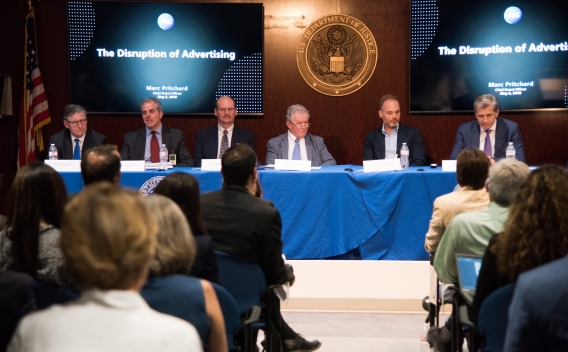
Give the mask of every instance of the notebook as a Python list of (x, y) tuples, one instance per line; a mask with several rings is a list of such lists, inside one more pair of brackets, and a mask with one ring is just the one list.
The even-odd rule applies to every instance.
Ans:
[(464, 254), (457, 253), (456, 256), (457, 260), (458, 274), (460, 292), (468, 304), (471, 305), (475, 292), (480, 269), (482, 261), (482, 255)]

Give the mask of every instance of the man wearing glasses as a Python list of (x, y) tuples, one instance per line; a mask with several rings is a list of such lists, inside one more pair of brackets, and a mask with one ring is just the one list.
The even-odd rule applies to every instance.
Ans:
[(237, 112), (235, 101), (230, 96), (222, 96), (216, 100), (214, 111), (218, 124), (201, 130), (197, 131), (195, 139), (194, 157), (195, 165), (201, 166), (201, 159), (221, 159), (225, 151), (232, 146), (239, 144), (246, 144), (255, 150), (255, 135), (252, 131), (234, 125), (235, 119)]
[(304, 160), (310, 160), (312, 166), (332, 165), (336, 165), (336, 161), (326, 147), (322, 138), (308, 133), (310, 125), (309, 121), (310, 115), (308, 110), (302, 105), (297, 104), (289, 107), (286, 114), (286, 124), (288, 128), (288, 132), (283, 134), (268, 141), (267, 146), (267, 152), (265, 164), (274, 164), (275, 159)]
[(49, 143), (55, 145), (58, 151), (58, 158), (64, 160), (80, 160), (82, 155), (90, 148), (108, 143), (106, 136), (99, 133), (88, 128), (87, 111), (80, 105), (70, 104), (65, 107), (63, 118), (63, 122), (65, 129), (51, 136)]

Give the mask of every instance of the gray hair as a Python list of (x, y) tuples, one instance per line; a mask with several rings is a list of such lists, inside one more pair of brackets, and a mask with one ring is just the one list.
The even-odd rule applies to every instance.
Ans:
[(490, 167), (489, 172), (489, 179), (488, 190), (491, 200), (503, 206), (509, 206), (515, 199), (522, 185), (527, 179), (530, 173), (530, 169), (526, 164), (515, 159), (502, 159)]
[(303, 105), (297, 104), (295, 104), (288, 107), (286, 115), (286, 121), (290, 121), (291, 122), (292, 115), (298, 113), (307, 115), (309, 120), (310, 116), (309, 112)]
[(499, 108), (499, 103), (497, 98), (491, 94), (486, 94), (480, 96), (476, 98), (473, 104), (474, 113), (475, 111), (476, 113), (478, 109), (483, 109), (492, 106), (494, 111), (497, 111)]
[(87, 113), (85, 108), (83, 106), (74, 104), (70, 104), (65, 107), (63, 115), (63, 120), (68, 121), (68, 118), (74, 114), (83, 112), (85, 114), (85, 118), (87, 117)]
[(163, 109), (161, 101), (153, 97), (149, 97), (145, 99), (141, 102), (141, 108), (142, 106), (142, 105), (149, 102), (153, 102), (156, 104), (158, 112), (164, 111), (163, 110)]

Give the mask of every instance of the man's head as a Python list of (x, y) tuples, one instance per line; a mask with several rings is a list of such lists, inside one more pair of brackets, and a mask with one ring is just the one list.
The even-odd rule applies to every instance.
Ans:
[(286, 124), (292, 135), (293, 135), (297, 138), (303, 138), (307, 134), (309, 126), (310, 126), (309, 121), (310, 115), (308, 110), (303, 106), (299, 104), (296, 104), (288, 107), (286, 115)]
[(142, 101), (141, 106), (141, 111), (143, 119), (145, 124), (149, 130), (154, 131), (158, 129), (161, 124), (161, 120), (163, 115), (163, 110), (161, 102), (157, 98), (150, 97)]
[(227, 96), (223, 96), (218, 98), (215, 105), (214, 113), (217, 118), (219, 125), (225, 129), (231, 127), (234, 123), (237, 112), (235, 101), (231, 97)]
[(490, 128), (494, 123), (499, 114), (499, 106), (498, 101), (496, 97), (490, 94), (486, 94), (480, 96), (476, 98), (473, 104), (474, 112), (476, 118), (482, 130), (486, 130)]
[(400, 105), (398, 100), (396, 96), (392, 95), (384, 95), (379, 102), (379, 110), (378, 112), (379, 116), (383, 121), (384, 126), (386, 131), (389, 132), (398, 127), (400, 120)]
[(90, 149), (85, 153), (83, 153), (81, 160), (81, 172), (85, 185), (100, 181), (108, 181), (116, 185), (119, 184), (121, 176), (121, 159), (116, 145), (101, 145)]
[(65, 128), (69, 129), (71, 135), (75, 138), (80, 138), (86, 133), (87, 129), (87, 113), (84, 107), (80, 105), (71, 104), (66, 106), (64, 111), (63, 118), (63, 123)]
[(502, 206), (509, 206), (514, 200), (518, 192), (523, 184), (527, 179), (530, 173), (530, 169), (526, 164), (515, 159), (502, 159), (490, 167), (489, 172), (489, 182), (487, 187), (491, 200)]
[(485, 153), (478, 149), (469, 148), (465, 148), (458, 154), (457, 161), (457, 177), (459, 185), (462, 187), (468, 186), (475, 190), (483, 188), (488, 177), (488, 174), (491, 164)]
[(257, 167), (256, 169), (257, 161), (257, 157), (253, 149), (245, 144), (238, 144), (228, 149), (223, 155), (222, 160), (222, 167), (221, 172), (223, 176), (225, 185), (232, 185), (247, 186), (250, 182), (254, 182), (256, 179)]

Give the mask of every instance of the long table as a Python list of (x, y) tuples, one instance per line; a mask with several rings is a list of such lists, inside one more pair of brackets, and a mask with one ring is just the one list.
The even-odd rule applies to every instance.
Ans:
[[(433, 202), (436, 197), (452, 191), (457, 184), (455, 172), (443, 172), (441, 168), (415, 167), (398, 171), (364, 173), (361, 166), (350, 165), (324, 167), (307, 172), (266, 169), (259, 170), (259, 177), (264, 193), (264, 198), (272, 201), (280, 212), (283, 223), (282, 238), (284, 246), (283, 251), (288, 259), (357, 258), (376, 260), (427, 260), (428, 256), (424, 249), (424, 238), (431, 216)], [(144, 193), (150, 193), (161, 178), (172, 172), (178, 171), (190, 173), (198, 179), (202, 193), (218, 190), (222, 185), (222, 175), (216, 171), (203, 171), (188, 167), (164, 171), (126, 172), (122, 174), (121, 186), (137, 189)], [(79, 172), (61, 172), (70, 193), (78, 192), (84, 186)]]

